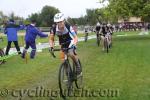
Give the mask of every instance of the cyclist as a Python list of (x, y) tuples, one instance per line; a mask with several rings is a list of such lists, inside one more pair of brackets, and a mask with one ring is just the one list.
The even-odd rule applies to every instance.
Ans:
[[(102, 44), (102, 49), (104, 52), (104, 41), (106, 34), (110, 34), (111, 30), (110, 29), (106, 24), (107, 23), (103, 23), (102, 27), (100, 29), (100, 33), (102, 33), (101, 38), (103, 46)], [(109, 44), (110, 44), (110, 43), (109, 42)]]
[[(81, 69), (78, 59), (75, 49), (76, 49), (76, 46), (78, 39), (76, 34), (72, 27), (70, 26), (68, 30), (68, 26), (69, 25), (65, 24), (65, 20), (64, 15), (63, 13), (57, 13), (54, 17), (54, 21), (56, 24), (56, 26), (51, 28), (50, 33), (50, 51), (53, 51), (54, 49), (54, 38), (55, 34), (57, 35), (59, 39), (59, 43), (62, 49), (63, 48), (68, 48), (68, 52), (67, 53), (72, 59), (75, 62), (77, 70), (77, 75), (81, 75), (82, 73), (81, 74)], [(64, 52), (62, 51), (60, 52), (61, 56), (61, 60), (64, 61)]]
[(101, 29), (101, 27), (99, 21), (96, 25), (96, 30), (95, 28), (96, 32), (96, 36), (98, 37), (100, 29)]
[(84, 30), (85, 36), (85, 42), (87, 42), (88, 36), (88, 32), (89, 34), (88, 30), (88, 26), (85, 26)]
[(110, 33), (109, 37), (110, 36), (110, 38), (109, 38), (110, 40), (110, 46), (112, 46), (112, 37), (114, 29), (112, 25), (111, 24), (107, 24), (108, 29), (108, 33)]

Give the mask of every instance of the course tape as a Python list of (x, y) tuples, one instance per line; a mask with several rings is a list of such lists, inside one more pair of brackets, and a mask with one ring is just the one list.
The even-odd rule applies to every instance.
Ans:
[(2, 58), (0, 55), (0, 61), (6, 60), (7, 59), (18, 54), (19, 53), (12, 53), (14, 54), (6, 55), (2, 55)]
[[(8, 55), (4, 55), (0, 56), (0, 61), (6, 60), (7, 59), (13, 56), (18, 55), (18, 52), (16, 52)], [(33, 50), (27, 50), (27, 52), (31, 52)], [(41, 49), (35, 49), (38, 50), (43, 50)]]

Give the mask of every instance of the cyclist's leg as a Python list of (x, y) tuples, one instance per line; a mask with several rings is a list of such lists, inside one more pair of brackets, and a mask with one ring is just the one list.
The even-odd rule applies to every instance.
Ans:
[(99, 31), (96, 31), (96, 36), (98, 40)]
[(112, 37), (113, 33), (111, 33), (110, 36), (111, 40), (110, 38), (111, 44), (112, 47)]
[[(62, 62), (63, 64), (65, 60), (65, 52), (61, 50), (60, 53), (60, 58)], [(71, 71), (70, 67), (67, 65), (66, 67), (65, 65), (65, 69), (64, 67), (66, 75), (68, 76), (68, 72), (70, 77), (71, 73), (69, 72)], [(66, 64), (66, 63), (65, 62), (65, 64)]]
[(109, 34), (109, 46), (111, 46), (112, 40), (112, 36), (113, 35)]
[(105, 35), (101, 35), (101, 37), (102, 49), (104, 52), (104, 45)]
[(78, 57), (74, 48), (72, 48), (68, 50), (68, 54), (72, 59), (75, 63), (77, 71), (77, 75), (80, 75), (81, 71), (81, 67), (79, 62)]
[(64, 62), (65, 56), (64, 52), (61, 50), (60, 53), (60, 58), (62, 62)]
[(107, 33), (107, 40), (109, 46), (111, 43), (111, 34), (109, 33)]

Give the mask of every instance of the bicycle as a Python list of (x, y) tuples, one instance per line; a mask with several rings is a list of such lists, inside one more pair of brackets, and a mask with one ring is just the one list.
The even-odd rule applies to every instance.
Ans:
[[(56, 58), (55, 53), (54, 55), (54, 51), (58, 51), (63, 50), (65, 55), (65, 59), (63, 63), (61, 64), (59, 70), (58, 81), (60, 92), (60, 96), (64, 98), (65, 100), (66, 96), (72, 95), (71, 94), (71, 93), (73, 90), (73, 82), (75, 82), (75, 84), (77, 88), (77, 89), (81, 89), (82, 87), (82, 85), (83, 75), (77, 76), (75, 63), (74, 61), (72, 65), (71, 66), (69, 59), (68, 54), (67, 56), (68, 48), (64, 48), (62, 49), (54, 49), (53, 52), (50, 52), (53, 57)], [(82, 73), (82, 68), (80, 60), (78, 58), (79, 64), (80, 62), (81, 71)]]

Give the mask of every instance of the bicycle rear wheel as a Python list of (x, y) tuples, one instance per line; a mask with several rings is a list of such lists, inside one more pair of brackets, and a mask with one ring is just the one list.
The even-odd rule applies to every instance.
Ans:
[[(4, 56), (4, 53), (2, 49), (0, 49), (0, 58)], [(4, 61), (5, 60), (0, 60), (0, 66)]]
[(58, 83), (59, 81), (60, 95), (61, 97), (66, 98), (66, 96), (69, 96), (72, 90), (72, 79), (71, 81), (72, 76), (72, 72), (69, 62), (68, 61), (63, 63), (62, 63), (59, 70), (59, 76), (58, 80), (59, 78)]
[[(83, 86), (83, 74), (79, 76), (77, 76), (76, 72), (77, 72), (75, 64), (74, 63), (74, 67), (72, 68), (74, 68), (73, 72), (75, 76), (75, 84), (78, 89), (81, 89)], [(82, 66), (80, 60), (78, 59), (81, 69), (81, 73), (82, 71)]]

